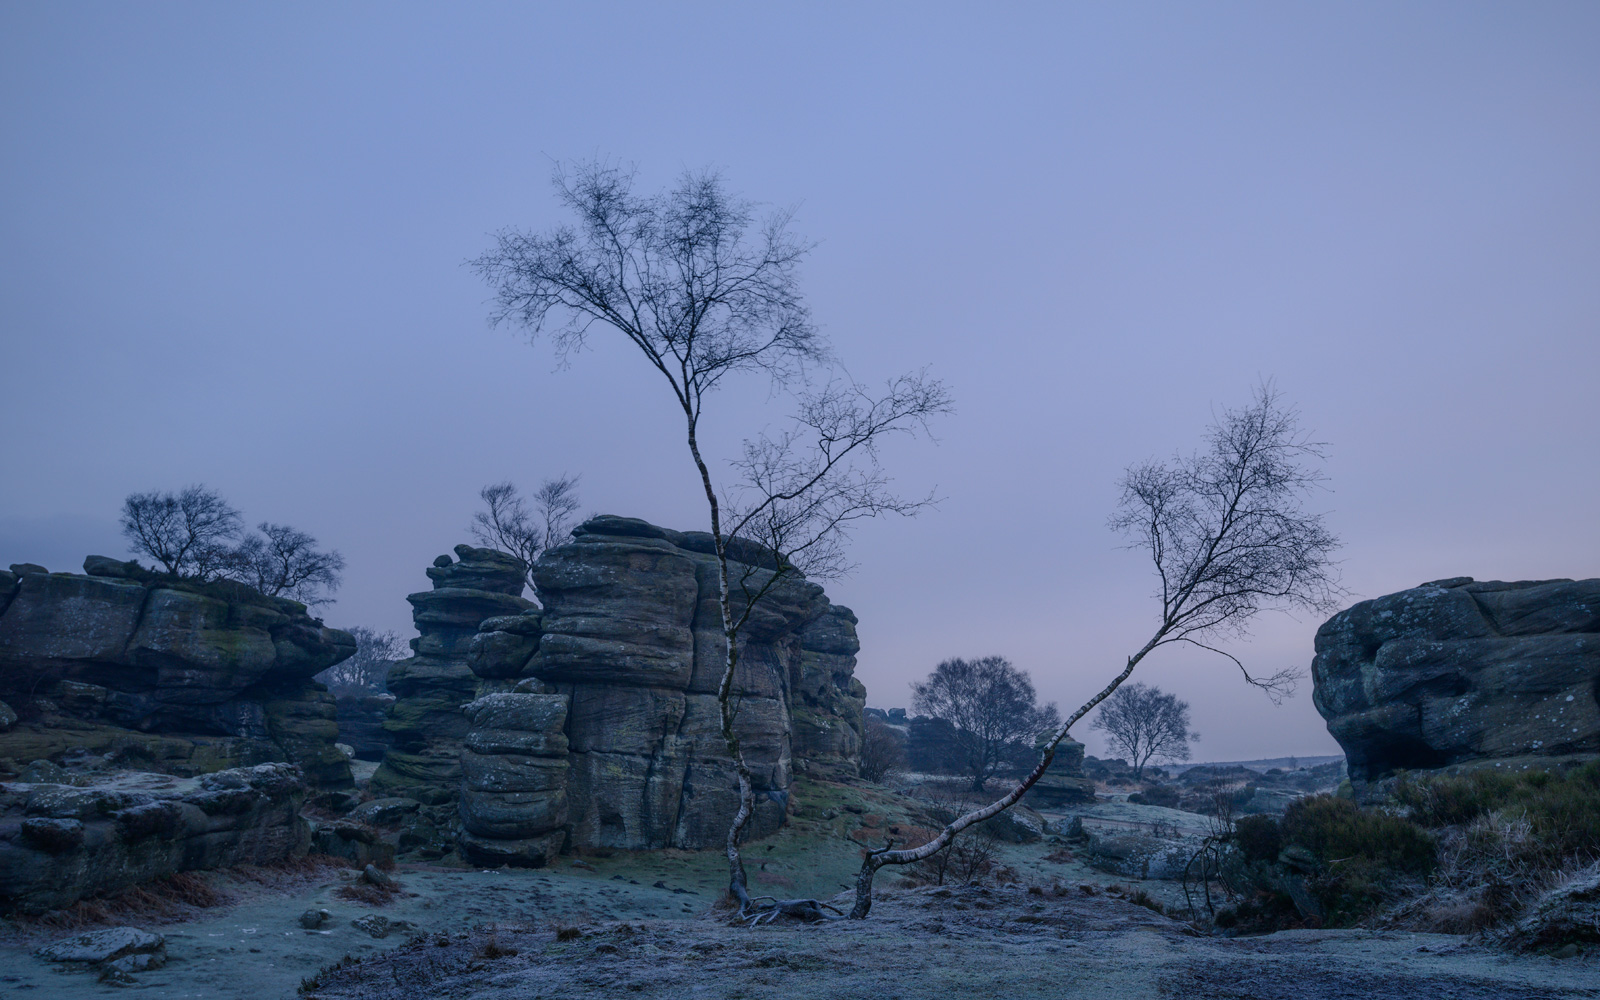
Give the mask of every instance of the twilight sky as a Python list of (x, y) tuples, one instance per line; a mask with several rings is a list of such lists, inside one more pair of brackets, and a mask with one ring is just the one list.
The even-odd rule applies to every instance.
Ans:
[[(125, 554), (115, 518), (125, 493), (206, 482), (255, 519), (291, 522), (346, 554), (350, 570), (327, 621), (411, 630), (404, 594), (427, 587), (423, 567), (461, 540), (483, 483), (581, 473), (585, 508), (700, 529), (706, 517), (665, 385), (608, 336), (561, 371), (548, 345), (486, 326), (488, 290), (463, 266), (500, 226), (544, 228), (562, 220), (547, 182), (553, 161), (599, 155), (637, 162), (646, 191), (688, 167), (717, 166), (745, 196), (796, 210), (794, 229), (819, 242), (802, 275), (815, 317), (853, 374), (868, 381), (926, 365), (951, 384), (959, 408), (930, 442), (895, 445), (886, 458), (908, 492), (936, 486), (945, 503), (920, 519), (863, 526), (851, 549), (860, 569), (827, 589), (861, 616), (859, 670), (873, 706), (907, 705), (908, 685), (944, 657), (1002, 654), (1031, 672), (1043, 695), (1070, 709), (1096, 691), (1154, 627), (1151, 574), (1105, 527), (1124, 465), (1196, 445), (1215, 407), (1242, 403), (1269, 376), (1331, 449), (1325, 497), (1353, 601), (1452, 575), (1520, 579), (1600, 575), (1600, 6), (1590, 3), (835, 5), (637, 4), (41, 4), (0, 2), (0, 207), (0, 560), (76, 571), (86, 553)], [(1192, 702), (1201, 760), (1338, 752), (1303, 689), (1276, 709), (1219, 658), (1178, 648), (1157, 655), (1140, 675)], [(710, 408), (712, 450), (731, 456), (742, 435), (781, 419), (784, 404), (755, 382), (729, 389)], [(1266, 615), (1236, 653), (1262, 671), (1309, 664), (1317, 619)]]

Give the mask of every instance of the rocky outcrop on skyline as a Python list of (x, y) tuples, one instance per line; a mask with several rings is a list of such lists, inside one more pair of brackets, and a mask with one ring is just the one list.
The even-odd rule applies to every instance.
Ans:
[(1095, 801), (1095, 783), (1084, 774), (1085, 745), (1068, 737), (1060, 742), (1048, 770), (1026, 794), (1026, 802), (1035, 809), (1046, 810)]
[(414, 655), (392, 666), (386, 685), (395, 698), (382, 725), (391, 743), (369, 786), (374, 794), (415, 799), (424, 806), (419, 819), (434, 826), (430, 832), (419, 825), (414, 833), (440, 851), (453, 839), (461, 780), (460, 755), (470, 724), (462, 707), (480, 695), (480, 681), (469, 666), (471, 645), (485, 619), (517, 615), (536, 607), (521, 596), (524, 586), (523, 565), (509, 555), (493, 550), (458, 544), (455, 559), (441, 554), (426, 571), (434, 589), (408, 595), (419, 637), (410, 641)]
[(1600, 579), (1480, 583), (1464, 577), (1434, 582), (1358, 604), (1332, 617), (1318, 630), (1312, 671), (1315, 704), (1347, 755), (1352, 779), (1372, 780), (1399, 770), (1482, 763), (1512, 767), (1547, 765), (1559, 760), (1600, 757)]
[(347, 788), (353, 784), (347, 758), (338, 750), (334, 700), (312, 676), (355, 653), (351, 635), (325, 626), (296, 601), (266, 596), (233, 581), (198, 582), (159, 575), (130, 562), (92, 556), (85, 560), (84, 574), (51, 573), (36, 565), (18, 564), (0, 576), (0, 763), (91, 761), (96, 767), (121, 766), (188, 776), (245, 765), (285, 760), (300, 767), (308, 784), (321, 788)]
[(77, 901), (186, 871), (275, 862), (307, 853), (310, 829), (299, 813), (306, 790), (298, 767), (277, 763), (208, 773), (193, 779), (143, 772), (109, 773), (86, 785), (45, 781), (0, 783), (0, 910), (39, 913), (68, 906)]

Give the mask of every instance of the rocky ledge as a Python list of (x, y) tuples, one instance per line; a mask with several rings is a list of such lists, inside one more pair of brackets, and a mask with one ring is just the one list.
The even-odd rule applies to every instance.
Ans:
[(134, 564), (91, 555), (84, 563), (85, 574), (51, 573), (36, 565), (18, 564), (0, 579), (0, 769), (39, 760), (99, 758), (98, 764), (188, 775), (277, 760), (298, 764), (310, 785), (329, 788), (352, 786), (347, 757), (336, 748), (335, 702), (313, 675), (355, 653), (350, 634), (325, 627), (298, 602), (265, 596), (231, 580), (202, 583), (157, 575)]
[(1313, 664), (1314, 702), (1347, 755), (1351, 778), (1370, 781), (1401, 769), (1431, 769), (1457, 765), (1546, 766), (1557, 761), (1600, 758), (1600, 579), (1517, 582), (1478, 582), (1464, 577), (1433, 582), (1358, 604), (1332, 617), (1318, 630)]
[(273, 862), (307, 853), (311, 833), (299, 813), (306, 791), (299, 768), (285, 764), (267, 764), (186, 778), (142, 772), (105, 773), (89, 785), (21, 782), (0, 783), (0, 909), (32, 914), (65, 907), (74, 902), (184, 871)]

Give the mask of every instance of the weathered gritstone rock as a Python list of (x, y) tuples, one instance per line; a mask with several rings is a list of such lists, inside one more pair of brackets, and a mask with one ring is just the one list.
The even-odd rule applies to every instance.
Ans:
[(111, 755), (111, 761), (184, 776), (269, 761), (288, 761), (301, 767), (309, 783), (322, 787), (349, 787), (352, 782), (348, 761), (336, 747), (335, 702), (312, 676), (355, 653), (354, 638), (311, 618), (299, 602), (265, 596), (229, 580), (202, 584), (164, 578), (133, 564), (91, 555), (85, 562), (86, 574), (48, 573), (41, 567), (20, 565), (0, 576), (0, 695), (16, 716), (11, 726), (0, 725), (0, 757), (18, 761)]
[[(721, 842), (738, 804), (735, 777), (723, 743), (716, 694), (724, 658), (714, 546), (708, 533), (671, 531), (634, 519), (602, 515), (578, 527), (572, 543), (547, 551), (532, 570), (543, 609), (541, 637), (525, 671), (569, 698), (566, 731), (570, 744), (567, 804), (573, 845), (632, 849), (707, 847)], [(792, 775), (798, 767), (833, 778), (856, 773), (865, 692), (852, 676), (857, 643), (853, 614), (828, 602), (820, 587), (800, 577), (782, 578), (750, 612), (735, 681), (740, 701), (735, 726), (753, 776), (758, 802), (748, 835), (759, 838), (783, 824)], [(772, 555), (758, 546), (738, 543), (730, 567), (736, 599), (771, 578)]]
[(1600, 757), (1600, 579), (1521, 582), (1475, 582), (1466, 577), (1436, 582), (1361, 603), (1332, 617), (1318, 630), (1313, 664), (1314, 702), (1347, 755), (1351, 778), (1370, 781), (1401, 769), (1428, 769), (1456, 765), (1547, 766), (1556, 760)]
[(307, 853), (311, 832), (299, 812), (306, 791), (300, 770), (290, 764), (273, 763), (185, 778), (141, 772), (106, 775), (98, 785), (0, 783), (0, 906), (30, 914), (68, 906), (79, 900), (184, 871), (273, 862)]
[(485, 619), (519, 615), (536, 607), (520, 596), (524, 586), (522, 564), (507, 554), (460, 544), (454, 548), (459, 561), (441, 555), (427, 571), (435, 589), (407, 596), (420, 637), (411, 641), (414, 656), (393, 666), (386, 685), (395, 697), (382, 726), (391, 743), (369, 785), (376, 794), (416, 799), (424, 806), (407, 840), (420, 843), (427, 853), (443, 853), (454, 839), (461, 775), (459, 758), (469, 725), (461, 706), (477, 698), (482, 683), (469, 666), (473, 641)]
[(463, 853), (476, 863), (539, 867), (551, 862), (566, 841), (567, 808), (568, 742), (563, 730), (567, 719), (568, 696), (527, 693), (492, 693), (470, 703), (465, 710), (472, 726), (461, 754), (462, 782), (460, 804), (462, 831), (458, 839)]
[(1084, 775), (1083, 765), (1085, 750), (1084, 745), (1067, 737), (1058, 745), (1050, 767), (1026, 795), (1027, 803), (1034, 808), (1051, 810), (1077, 804), (1095, 802), (1095, 783)]

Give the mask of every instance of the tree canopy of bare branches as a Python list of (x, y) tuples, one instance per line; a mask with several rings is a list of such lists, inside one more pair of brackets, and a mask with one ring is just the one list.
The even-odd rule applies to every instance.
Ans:
[(249, 535), (221, 558), (218, 574), (245, 584), (266, 595), (288, 597), (309, 605), (325, 603), (340, 585), (345, 562), (341, 554), (335, 550), (324, 551), (317, 548), (317, 541), (313, 536), (286, 525), (264, 522), (258, 525), (258, 534)]
[(881, 782), (894, 771), (904, 767), (906, 758), (903, 736), (890, 725), (874, 715), (868, 714), (863, 717), (859, 775), (868, 781)]
[(1092, 724), (1093, 729), (1105, 732), (1114, 750), (1125, 755), (1133, 767), (1135, 780), (1141, 779), (1144, 767), (1153, 760), (1184, 761), (1191, 757), (1190, 744), (1201, 738), (1190, 730), (1189, 705), (1171, 694), (1141, 683), (1131, 683), (1120, 687), (1100, 705), (1099, 712)]
[(579, 477), (563, 475), (544, 481), (532, 497), (530, 506), (513, 483), (507, 481), (486, 486), (479, 492), (485, 508), (474, 514), (470, 530), (475, 539), (487, 546), (515, 556), (523, 564), (526, 586), (533, 589), (532, 566), (544, 550), (563, 543), (570, 534), (573, 520), (581, 507), (577, 492)]
[(410, 651), (406, 642), (394, 631), (380, 631), (364, 626), (354, 626), (344, 629), (356, 639), (357, 650), (354, 655), (316, 675), (315, 679), (324, 684), (337, 696), (363, 696), (381, 693), (386, 690), (386, 678), (393, 663), (408, 656)]
[(176, 492), (131, 493), (125, 498), (120, 519), (122, 531), (134, 552), (151, 558), (168, 573), (177, 576), (208, 577), (219, 568), (228, 550), (228, 544), (242, 529), (241, 514), (217, 493), (201, 484), (195, 484)]
[[(597, 326), (624, 336), (665, 380), (684, 422), (687, 447), (706, 499), (719, 572), (719, 593), (726, 658), (718, 690), (722, 735), (737, 775), (741, 802), (727, 835), (731, 891), (748, 917), (752, 908), (738, 843), (754, 809), (753, 783), (734, 727), (739, 634), (756, 604), (787, 574), (807, 571), (821, 577), (844, 570), (841, 540), (855, 520), (884, 513), (915, 514), (932, 498), (907, 500), (894, 495), (878, 464), (878, 445), (891, 434), (918, 432), (931, 417), (952, 409), (945, 387), (922, 372), (892, 380), (881, 397), (848, 380), (813, 376), (832, 360), (801, 296), (797, 270), (811, 246), (791, 233), (789, 212), (757, 213), (755, 205), (731, 195), (714, 171), (688, 172), (671, 189), (650, 197), (634, 193), (634, 172), (603, 162), (556, 170), (557, 194), (576, 222), (545, 233), (500, 232), (491, 250), (469, 263), (495, 290), (493, 319), (552, 336), (559, 356), (567, 361)], [(763, 374), (777, 387), (798, 388), (796, 415), (788, 431), (752, 438), (733, 464), (736, 485), (721, 491), (701, 447), (700, 426), (707, 398), (732, 375)], [(737, 538), (763, 545), (773, 553), (770, 572), (747, 566), (731, 581), (728, 548)], [(777, 900), (771, 912), (795, 908)], [(813, 900), (798, 909), (821, 912)], [(744, 598), (736, 608), (734, 586)]]
[(1183, 642), (1221, 654), (1239, 667), (1246, 680), (1277, 701), (1290, 692), (1299, 673), (1286, 668), (1261, 677), (1251, 674), (1236, 656), (1216, 646), (1218, 642), (1247, 635), (1249, 621), (1263, 609), (1331, 611), (1341, 591), (1331, 556), (1338, 542), (1321, 515), (1305, 509), (1310, 496), (1326, 480), (1319, 467), (1324, 447), (1301, 431), (1297, 414), (1268, 382), (1259, 388), (1249, 406), (1222, 411), (1207, 433), (1206, 447), (1190, 455), (1131, 466), (1123, 477), (1119, 510), (1109, 523), (1151, 558), (1158, 580), (1159, 615), (1153, 633), (1102, 690), (1069, 715), (1044, 746), (1035, 768), (1004, 797), (955, 819), (936, 837), (915, 848), (894, 850), (892, 843), (868, 853), (857, 879), (853, 917), (864, 918), (870, 910), (873, 875), (882, 866), (915, 863), (946, 847), (959, 832), (1012, 806), (1046, 772), (1060, 742), (1077, 722), (1115, 692), (1146, 656), (1160, 647)]
[(991, 656), (972, 660), (954, 658), (941, 662), (925, 681), (912, 684), (914, 709), (922, 714), (947, 721), (954, 727), (964, 764), (964, 773), (972, 779), (974, 791), (981, 792), (1004, 763), (1011, 748), (1020, 743), (1031, 749), (1040, 735), (1054, 730), (1061, 722), (1054, 704), (1039, 705), (1030, 677), (1003, 657)]

